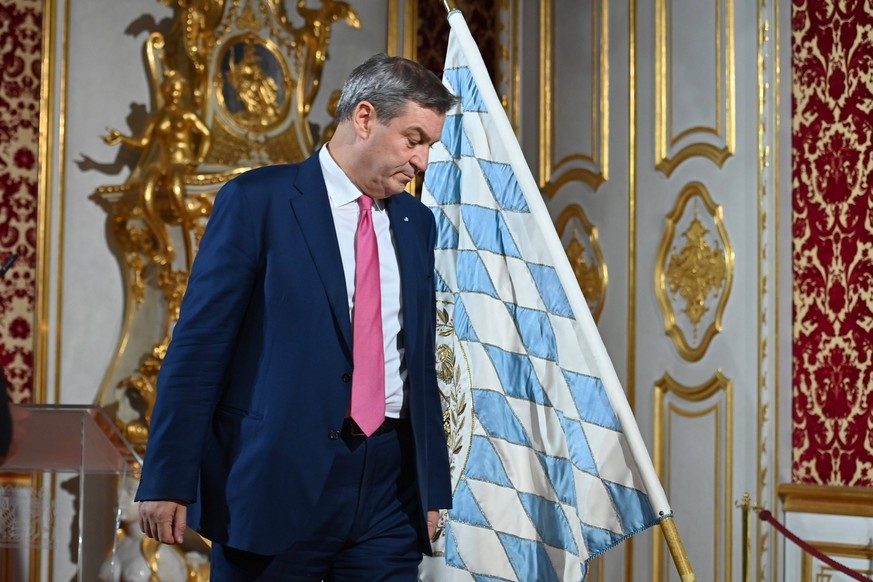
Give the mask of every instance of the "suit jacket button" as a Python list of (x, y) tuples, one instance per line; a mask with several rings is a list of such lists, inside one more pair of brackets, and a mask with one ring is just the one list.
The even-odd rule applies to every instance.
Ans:
[(344, 373), (341, 378), (344, 383), (348, 383), (351, 382), (352, 377), (351, 374), (348, 373)]
[(336, 440), (338, 439), (340, 435), (340, 431), (336, 430), (331, 430), (329, 434), (329, 438), (332, 440)]

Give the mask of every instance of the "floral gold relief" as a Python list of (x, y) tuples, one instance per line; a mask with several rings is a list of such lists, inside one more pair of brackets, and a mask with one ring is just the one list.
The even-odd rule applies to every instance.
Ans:
[(683, 233), (687, 243), (678, 252), (674, 251), (669, 261), (666, 274), (669, 288), (674, 297), (678, 294), (684, 299), (685, 306), (682, 310), (692, 322), (695, 340), (697, 339), (699, 323), (709, 309), (705, 301), (711, 293), (717, 293), (725, 280), (726, 262), (723, 254), (717, 244), (712, 248), (706, 238), (709, 230), (705, 228), (699, 219), (695, 207), (695, 215), (691, 223)]
[(690, 361), (697, 361), (704, 355), (712, 339), (722, 328), (722, 317), (730, 292), (734, 266), (734, 254), (724, 224), (721, 206), (715, 205), (704, 186), (695, 182), (688, 185), (681, 193), (672, 212), (665, 218), (665, 230), (655, 264), (655, 291), (663, 314), (666, 333), (670, 336), (682, 357)]
[(597, 228), (590, 223), (584, 211), (579, 205), (571, 204), (563, 210), (557, 221), (556, 228), (576, 277), (593, 317), (597, 321), (604, 307), (608, 278), (607, 266), (601, 250)]

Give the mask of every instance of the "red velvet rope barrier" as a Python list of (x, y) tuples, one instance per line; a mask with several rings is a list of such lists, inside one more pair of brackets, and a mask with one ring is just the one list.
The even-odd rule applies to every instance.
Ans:
[(782, 534), (793, 542), (803, 550), (823, 562), (852, 578), (861, 582), (873, 582), (871, 579), (851, 569), (827, 556), (785, 528), (785, 526), (776, 520), (768, 510), (762, 510), (758, 512), (759, 519), (768, 522)]

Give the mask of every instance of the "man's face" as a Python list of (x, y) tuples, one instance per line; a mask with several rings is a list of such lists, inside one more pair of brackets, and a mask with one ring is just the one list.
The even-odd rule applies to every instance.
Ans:
[(378, 199), (386, 198), (403, 191), (416, 175), (424, 172), (427, 166), (430, 146), (440, 138), (445, 116), (431, 109), (422, 107), (415, 103), (409, 101), (404, 112), (384, 125), (374, 118), (369, 126), (370, 130), (360, 151), (364, 157), (360, 166), (361, 174), (355, 181), (360, 189), (373, 198)]

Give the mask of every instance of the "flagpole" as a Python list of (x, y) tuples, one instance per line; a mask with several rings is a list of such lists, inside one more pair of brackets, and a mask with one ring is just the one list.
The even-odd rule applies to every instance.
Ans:
[(678, 532), (672, 517), (668, 517), (659, 522), (660, 529), (665, 539), (678, 573), (682, 582), (696, 582), (696, 578), (693, 571), (685, 549)]
[(452, 0), (443, 0), (443, 3), (446, 9), (449, 13), (458, 8)]

